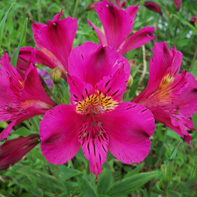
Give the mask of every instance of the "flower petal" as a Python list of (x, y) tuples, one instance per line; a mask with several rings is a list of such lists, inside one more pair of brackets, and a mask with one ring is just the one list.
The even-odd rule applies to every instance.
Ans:
[(96, 84), (96, 89), (103, 93), (104, 95), (109, 96), (110, 96), (115, 100), (120, 102), (121, 101), (123, 92), (126, 90), (126, 84), (130, 74), (130, 66), (128, 62), (126, 61), (124, 62), (126, 63), (121, 65), (123, 66), (119, 68), (114, 75), (104, 77), (100, 82)]
[(153, 133), (155, 128), (154, 119), (152, 113), (142, 105), (137, 104), (130, 102), (123, 102), (114, 110), (110, 112), (103, 114), (99, 115), (100, 120), (104, 128), (108, 131), (109, 137), (109, 144), (108, 148), (111, 153), (119, 160), (125, 163), (129, 164), (132, 162), (139, 162), (143, 160), (148, 155), (150, 148), (150, 142), (149, 138)]
[(91, 126), (91, 122), (86, 122), (81, 126), (79, 136), (79, 142), (81, 143), (83, 151), (85, 156), (90, 162), (90, 169), (92, 173), (96, 174), (96, 176), (101, 173), (102, 169), (102, 164), (106, 161), (107, 153), (107, 147), (109, 142), (109, 138), (107, 133), (100, 125), (99, 130), (96, 126), (94, 121)]
[(69, 68), (68, 68), (70, 76), (75, 76), (81, 80), (94, 86), (96, 85), (96, 83), (103, 79), (104, 75), (105, 76), (113, 75), (122, 65), (126, 60), (114, 50), (109, 47), (103, 47), (103, 46), (99, 44), (95, 44), (91, 42), (86, 42), (79, 47), (75, 47), (72, 51), (70, 55), (68, 60), (69, 64)]
[(118, 48), (121, 44), (127, 37), (131, 31), (132, 29), (133, 19), (132, 21), (130, 17), (127, 13), (127, 12), (121, 9), (116, 8), (113, 4), (114, 3), (109, 3), (106, 1), (104, 1), (97, 4), (96, 9), (98, 16), (104, 28), (105, 33), (107, 40), (107, 44), (113, 48), (117, 50)]
[(60, 20), (60, 18), (63, 13), (62, 10), (60, 13), (56, 15), (52, 21), (47, 21), (47, 25), (44, 24), (34, 23), (32, 25), (33, 32), (35, 41), (41, 50), (43, 52), (50, 58), (54, 60), (52, 61), (57, 61), (56, 64), (58, 66), (66, 71), (67, 71), (68, 62), (67, 61), (72, 48), (73, 41), (76, 33), (77, 27), (77, 23), (76, 19), (73, 19), (70, 17)]
[(73, 106), (67, 105), (58, 105), (51, 110), (47, 111), (43, 119), (40, 124), (41, 147), (42, 152), (48, 162), (55, 164), (62, 164), (68, 161), (73, 158), (78, 151), (80, 147), (80, 143), (78, 141), (78, 135), (80, 127), (84, 121), (82, 116), (76, 113)]
[(154, 34), (153, 36), (155, 28), (151, 27), (148, 27), (148, 26), (141, 29), (133, 34), (124, 42), (123, 43), (119, 48), (118, 52), (122, 55), (128, 52), (129, 51), (139, 47), (149, 42), (154, 39)]
[(93, 27), (93, 28), (96, 32), (97, 35), (99, 39), (101, 44), (104, 46), (108, 45), (107, 44), (106, 36), (105, 36), (101, 30), (92, 23), (91, 24), (90, 20), (88, 20), (88, 24)]

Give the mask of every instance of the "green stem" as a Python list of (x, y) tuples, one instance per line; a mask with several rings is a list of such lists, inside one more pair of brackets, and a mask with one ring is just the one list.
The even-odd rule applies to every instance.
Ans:
[(62, 104), (62, 103), (52, 92), (45, 83), (43, 85), (44, 87), (51, 96), (60, 104)]
[(79, 0), (76, 0), (73, 14), (73, 18), (77, 17), (76, 16), (78, 6)]
[(195, 50), (194, 56), (191, 63), (190, 72), (193, 70), (194, 64), (196, 60), (197, 56), (197, 47)]
[(57, 84), (55, 84), (55, 86), (57, 90), (57, 91), (61, 98), (64, 103), (66, 103), (66, 102)]
[(39, 132), (39, 127), (34, 117), (32, 118), (29, 119), (29, 120), (32, 125), (33, 129), (37, 132)]

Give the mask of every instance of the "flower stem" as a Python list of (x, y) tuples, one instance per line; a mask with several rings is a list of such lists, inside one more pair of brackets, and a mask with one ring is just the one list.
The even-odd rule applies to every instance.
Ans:
[(66, 103), (66, 102), (63, 95), (62, 94), (57, 84), (55, 84), (55, 86), (57, 90), (57, 91), (61, 98), (64, 103)]
[[(192, 72), (194, 66), (197, 56), (197, 49), (195, 49), (194, 57), (193, 58), (191, 63), (190, 72)], [(196, 76), (195, 75), (195, 77), (196, 77)]]
[(48, 92), (58, 103), (62, 104), (62, 103), (52, 92), (45, 83), (43, 85), (44, 87)]
[(143, 58), (143, 68), (142, 75), (139, 81), (139, 84), (142, 82), (146, 73), (147, 65), (146, 58), (146, 54), (145, 47), (143, 44), (142, 48)]
[(79, 0), (76, 0), (73, 14), (73, 18), (77, 17), (76, 16), (78, 6)]
[(39, 127), (34, 117), (30, 118), (29, 120), (32, 125), (33, 129), (37, 132), (39, 132)]

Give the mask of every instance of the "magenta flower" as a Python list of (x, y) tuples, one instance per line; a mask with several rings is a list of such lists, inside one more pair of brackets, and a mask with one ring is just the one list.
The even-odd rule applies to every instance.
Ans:
[[(64, 19), (60, 19), (63, 13), (62, 10), (59, 14), (55, 15), (52, 21), (47, 21), (47, 24), (34, 23), (33, 20), (32, 28), (35, 41), (37, 45), (41, 50), (42, 51), (36, 51), (36, 62), (47, 66), (51, 68), (54, 68), (58, 66), (65, 75), (67, 75), (68, 63), (68, 57), (72, 49), (72, 46), (74, 38), (76, 33), (77, 27), (77, 20), (70, 17)], [(20, 51), (20, 57), (27, 59), (30, 57), (32, 48), (30, 47), (23, 47)]]
[(39, 135), (33, 134), (27, 137), (21, 137), (7, 141), (0, 146), (0, 170), (4, 170), (8, 168), (12, 165), (16, 163), (25, 155), (32, 149), (40, 142), (39, 137)]
[(130, 66), (127, 60), (120, 55), (114, 50), (108, 47), (87, 42), (78, 47), (74, 48), (68, 60), (68, 67), (69, 71), (68, 82), (70, 87), (71, 99), (71, 105), (59, 105), (48, 111), (45, 115), (40, 125), (41, 147), (42, 152), (48, 162), (55, 164), (62, 164), (73, 158), (81, 146), (85, 156), (90, 162), (90, 168), (91, 172), (97, 175), (102, 172), (102, 165), (106, 159), (108, 150), (119, 160), (128, 164), (132, 162), (140, 162), (148, 155), (150, 148), (150, 142), (149, 138), (153, 133), (155, 126), (153, 117), (150, 111), (143, 106), (135, 103), (127, 102), (120, 103), (123, 93), (126, 89), (126, 83), (129, 77), (130, 71)]
[(89, 25), (93, 27), (93, 28), (96, 32), (99, 39), (102, 45), (107, 46), (109, 46), (115, 49), (122, 55), (133, 49), (137, 48), (143, 45), (153, 39), (154, 39), (154, 28), (152, 27), (145, 27), (129, 36), (132, 30), (133, 25), (134, 21), (135, 15), (138, 9), (138, 6), (130, 6), (125, 10), (119, 9), (113, 5), (113, 2), (109, 3), (106, 1), (102, 1), (104, 2), (99, 2), (96, 7), (96, 10), (99, 18), (103, 26), (105, 34), (102, 33), (102, 31), (88, 20)]
[(181, 64), (182, 56), (181, 52), (177, 51), (176, 48), (169, 50), (165, 42), (163, 43), (156, 43), (153, 49), (153, 56), (150, 61), (149, 68), (150, 72), (148, 85), (145, 90), (134, 99), (133, 102), (140, 103), (147, 107), (147, 108), (151, 110), (156, 120), (160, 122), (169, 127), (180, 135), (188, 143), (190, 143), (191, 136), (188, 134), (187, 130), (193, 130), (193, 123), (190, 118), (197, 110), (197, 81), (192, 74), (188, 73), (184, 70), (180, 75), (179, 72)]
[(1, 58), (0, 63), (1, 67), (0, 68), (0, 121), (12, 121), (0, 134), (0, 139), (7, 138), (12, 129), (12, 127), (27, 119), (37, 115), (43, 114), (49, 109), (50, 109), (56, 105), (45, 92), (41, 84), (36, 68), (33, 64), (35, 60), (35, 54), (33, 54), (28, 64), (27, 70), (24, 76), (22, 76), (17, 72), (15, 68), (11, 66), (6, 52)]
[(180, 8), (182, 3), (182, 0), (174, 0), (174, 5), (175, 5), (177, 12)]
[(162, 15), (162, 11), (160, 7), (157, 3), (150, 1), (146, 1), (145, 3), (144, 1), (144, 6), (150, 10), (158, 13)]
[[(126, 1), (122, 2), (122, 0), (115, 0), (115, 2), (116, 6), (120, 9), (126, 6), (127, 2)], [(99, 2), (94, 2), (90, 4), (86, 9), (88, 11), (94, 10)], [(111, 2), (111, 0), (108, 0), (108, 2)], [(99, 0), (102, 1), (104, 0)]]

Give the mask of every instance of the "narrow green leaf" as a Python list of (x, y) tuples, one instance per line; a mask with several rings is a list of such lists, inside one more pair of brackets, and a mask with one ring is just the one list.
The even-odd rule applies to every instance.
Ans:
[(2, 43), (3, 34), (5, 23), (5, 22), (10, 11), (12, 7), (15, 3), (16, 2), (13, 2), (7, 11), (0, 23), (0, 48)]
[(19, 52), (25, 36), (26, 34), (27, 26), (28, 18), (26, 18), (24, 23), (23, 30), (22, 32), (20, 41), (18, 46), (16, 50), (15, 50), (11, 59), (11, 65), (15, 67), (16, 67), (17, 60)]
[(112, 196), (124, 196), (130, 194), (132, 192), (133, 192), (139, 188), (140, 188), (146, 183), (149, 181), (150, 181), (158, 176), (158, 171), (153, 171), (151, 172), (147, 172), (138, 174), (128, 178), (124, 179), (123, 180), (118, 182), (114, 184), (110, 188), (107, 192), (107, 195)]

